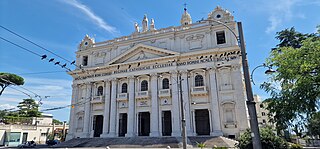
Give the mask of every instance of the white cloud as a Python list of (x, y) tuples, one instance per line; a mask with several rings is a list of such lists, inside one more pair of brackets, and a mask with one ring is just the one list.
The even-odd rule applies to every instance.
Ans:
[(0, 110), (8, 109), (17, 108), (16, 106), (8, 104), (0, 104)]
[(109, 32), (114, 35), (115, 33), (119, 33), (118, 32), (115, 27), (112, 26), (107, 24), (104, 20), (93, 12), (90, 8), (83, 4), (82, 4), (76, 0), (62, 0), (62, 2), (64, 2), (78, 9), (88, 17), (89, 17), (90, 20), (101, 28)]
[(300, 1), (298, 0), (280, 0), (282, 1), (274, 0), (270, 0), (272, 1), (267, 1), (268, 4), (267, 5), (268, 11), (270, 16), (269, 16), (268, 20), (270, 23), (266, 30), (266, 33), (270, 33), (274, 31), (284, 22), (292, 19), (293, 17), (293, 13), (292, 13), (294, 5), (295, 5)]

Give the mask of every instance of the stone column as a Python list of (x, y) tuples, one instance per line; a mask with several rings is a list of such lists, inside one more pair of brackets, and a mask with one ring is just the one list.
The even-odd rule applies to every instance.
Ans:
[(215, 68), (208, 68), (207, 70), (209, 71), (210, 87), (210, 93), (211, 97), (210, 99), (212, 111), (211, 109), (211, 122), (212, 130), (210, 135), (213, 136), (222, 136), (223, 134), (221, 128), (221, 121), (222, 121), (220, 117), (219, 102), (218, 91), (216, 77), (216, 72)]
[(117, 119), (116, 121), (117, 108), (117, 104), (116, 100), (117, 94), (117, 83), (118, 83), (116, 78), (112, 79), (111, 95), (110, 110), (110, 124), (109, 137), (115, 137), (116, 133), (116, 125)]
[(177, 71), (173, 71), (169, 73), (171, 73), (172, 91), (172, 136), (181, 136), (181, 132), (180, 117), (180, 111), (179, 96), (178, 79), (178, 75)]
[(78, 99), (79, 92), (79, 88), (77, 84), (73, 84), (72, 87), (72, 95), (71, 104), (70, 113), (69, 128), (69, 132), (66, 138), (66, 140), (70, 140), (70, 139), (74, 138), (74, 134), (76, 131), (75, 119), (76, 115), (75, 114), (75, 110), (74, 106), (76, 102)]
[(184, 70), (179, 73), (181, 73), (182, 85), (183, 102), (184, 106), (185, 113), (186, 127), (187, 135), (191, 135), (192, 133), (191, 125), (190, 110), (190, 99), (189, 92), (188, 75), (188, 71), (186, 70)]
[(136, 125), (135, 120), (135, 77), (133, 76), (129, 76), (131, 77), (128, 77), (129, 82), (128, 87), (129, 94), (128, 97), (128, 112), (127, 131), (126, 137), (131, 137), (135, 136), (134, 129)]
[(152, 74), (151, 75), (151, 106), (151, 131), (150, 136), (156, 136), (154, 137), (160, 136), (159, 129), (159, 117), (158, 94), (158, 74), (156, 73)]
[(109, 126), (110, 110), (110, 94), (111, 96), (110, 91), (110, 81), (108, 80), (103, 81), (105, 82), (104, 93), (105, 101), (103, 117), (104, 118), (103, 121), (103, 134), (102, 132), (101, 137), (107, 137), (109, 132)]
[(90, 124), (91, 107), (91, 103), (92, 93), (91, 94), (92, 88), (92, 83), (86, 83), (86, 97), (84, 103), (85, 101), (85, 105), (84, 109), (85, 113), (84, 114), (84, 124), (83, 133), (82, 137), (85, 138), (89, 137), (90, 134), (89, 129), (90, 131), (90, 126), (91, 122)]
[[(249, 115), (247, 110), (246, 101), (247, 100), (246, 97), (244, 81), (242, 72), (242, 68), (241, 64), (237, 64), (232, 66), (231, 73), (232, 82), (234, 90), (235, 103), (235, 109), (234, 116), (236, 118), (236, 122), (237, 126), (240, 130), (241, 131), (245, 131), (245, 129), (249, 127)], [(237, 112), (237, 115), (235, 115), (236, 114)]]

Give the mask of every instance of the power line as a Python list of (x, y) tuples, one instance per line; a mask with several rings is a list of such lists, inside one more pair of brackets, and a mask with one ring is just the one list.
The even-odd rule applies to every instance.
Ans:
[(29, 75), (42, 74), (54, 73), (67, 72), (65, 71), (48, 71), (46, 72), (37, 72), (25, 73), (21, 73), (16, 75)]
[(41, 96), (39, 95), (38, 94), (23, 87), (18, 85), (15, 83), (10, 81), (3, 78), (0, 78), (0, 79), (12, 84), (22, 88), (23, 89), (24, 89), (32, 93), (37, 97), (37, 96)]
[(70, 63), (73, 63), (71, 62), (70, 61), (55, 53), (51, 51), (46, 48), (45, 48), (42, 46), (41, 46), (38, 44), (22, 36), (17, 33), (16, 33), (13, 31), (1, 25), (0, 26), (0, 27), (17, 36), (23, 39), (36, 46), (54, 55)]
[(27, 93), (17, 89), (10, 86), (7, 87), (11, 87), (9, 88), (13, 89), (22, 93), (26, 95), (32, 99), (32, 96)]
[(41, 57), (41, 55), (26, 48), (21, 46), (6, 39), (0, 36), (1, 39), (7, 42), (16, 46), (29, 52), (36, 55)]
[(41, 57), (42, 61), (44, 59), (49, 60), (49, 62), (53, 62), (55, 65), (59, 65), (60, 66), (68, 71), (71, 71), (71, 69), (67, 68), (66, 65), (68, 64), (64, 63), (66, 64), (60, 64), (60, 62), (56, 62), (55, 63), (54, 58), (49, 59), (46, 55), (41, 55), (35, 52), (34, 52), (31, 50), (20, 45), (10, 41), (2, 37), (0, 37), (0, 39), (1, 39), (20, 48), (25, 50), (40, 57)]

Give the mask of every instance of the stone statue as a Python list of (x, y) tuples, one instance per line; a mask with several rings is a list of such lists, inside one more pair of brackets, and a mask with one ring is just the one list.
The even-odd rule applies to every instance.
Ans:
[(146, 14), (145, 13), (142, 23), (142, 32), (144, 32), (148, 31), (148, 19)]
[(139, 33), (139, 26), (137, 22), (134, 23), (135, 31), (137, 33)]
[(151, 31), (156, 30), (155, 28), (154, 19), (152, 17), (150, 25), (150, 29)]

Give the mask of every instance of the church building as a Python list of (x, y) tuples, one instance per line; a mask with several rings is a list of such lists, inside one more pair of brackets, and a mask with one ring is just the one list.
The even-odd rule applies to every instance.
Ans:
[(159, 137), (168, 136), (181, 137), (182, 129), (182, 109), (184, 113), (186, 125), (187, 136), (224, 136), (232, 138), (238, 137), (245, 129), (249, 128), (249, 122), (246, 104), (246, 97), (242, 71), (241, 54), (236, 36), (238, 35), (237, 25), (231, 13), (217, 6), (206, 18), (193, 23), (190, 15), (185, 8), (180, 21), (180, 26), (156, 29), (154, 19), (148, 19), (147, 15), (144, 15), (141, 26), (135, 22), (133, 34), (101, 42), (95, 42), (93, 38), (86, 35), (80, 44), (76, 53), (76, 62), (77, 68), (69, 73), (73, 78), (71, 107), (70, 118), (70, 127), (67, 139), (77, 138), (108, 137), (133, 137), (144, 136)]

